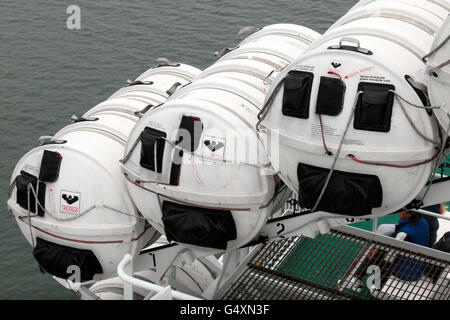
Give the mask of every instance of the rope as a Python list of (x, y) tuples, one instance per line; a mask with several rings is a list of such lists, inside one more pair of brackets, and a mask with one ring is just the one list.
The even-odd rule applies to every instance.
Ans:
[[(427, 62), (427, 58), (428, 58), (433, 55), (443, 47), (450, 39), (450, 35), (449, 35), (444, 39), (445, 40), (441, 43), (434, 49), (428, 54), (423, 57), (422, 60), (425, 64)], [(450, 59), (434, 67), (431, 67), (428, 71), (428, 72), (430, 75), (434, 75), (436, 69), (440, 69), (450, 64)]]
[(440, 69), (450, 64), (450, 59), (442, 63), (437, 66), (432, 68), (428, 71), (430, 75), (433, 75), (435, 70), (438, 69)]
[[(416, 105), (405, 99), (403, 97), (393, 90), (388, 90), (393, 93), (405, 116), (412, 127), (420, 137), (421, 137), (426, 141), (431, 143), (439, 148), (436, 153), (433, 157), (427, 160), (412, 164), (406, 165), (384, 164), (386, 163), (373, 162), (360, 160), (355, 156), (351, 154), (348, 155), (349, 158), (358, 163), (370, 165), (399, 168), (410, 168), (422, 165), (429, 163), (433, 161), (439, 157), (434, 170), (433, 169), (432, 176), (433, 176), (437, 169), (441, 160), (440, 159), (442, 156), (445, 146), (445, 141), (437, 142), (427, 137), (419, 131), (417, 127), (410, 117), (405, 108), (402, 102), (403, 101), (412, 106), (417, 108), (424, 109), (441, 109), (440, 107), (426, 106), (420, 106)], [(447, 137), (450, 129), (450, 124), (446, 135)]]
[[(95, 205), (91, 207), (84, 212), (76, 216), (68, 218), (63, 219), (56, 216), (45, 208), (40, 202), (37, 196), (37, 194), (32, 184), (30, 184), (32, 183), (28, 184), (28, 190), (32, 190), (31, 191), (35, 199), (37, 206), (43, 210), (44, 212), (57, 221), (63, 222), (72, 221), (78, 219), (92, 211), (97, 207)], [(114, 208), (107, 206), (102, 206), (103, 208), (108, 209), (117, 213), (120, 214), (132, 217), (137, 219), (146, 220), (146, 219), (138, 215), (129, 214)], [(30, 212), (29, 209), (30, 193), (28, 193), (28, 213)], [(31, 216), (32, 217), (36, 217), (37, 215), (38, 214)], [(31, 226), (31, 219), (30, 221), (30, 228)]]
[(140, 136), (139, 136), (134, 143), (132, 147), (126, 156), (121, 160), (119, 160), (120, 163), (125, 164), (127, 163), (140, 141)]
[(450, 39), (450, 35), (448, 35), (445, 40), (441, 43), (434, 49), (429, 53), (422, 58), (422, 60), (425, 64), (427, 62), (427, 58), (428, 58), (433, 55), (443, 47)]
[[(321, 127), (322, 142), (326, 153), (329, 156), (333, 156), (333, 153), (329, 151), (328, 147), (327, 146), (325, 138), (323, 122), (321, 113), (320, 115), (319, 113), (320, 128)], [(338, 77), (341, 82), (345, 85), (340, 74), (333, 71), (329, 71), (328, 74), (333, 75)]]
[(331, 168), (324, 185), (322, 188), (321, 192), (318, 197), (314, 206), (311, 211), (312, 213), (316, 211), (318, 206), (320, 203), (331, 179), (331, 177), (335, 169), (336, 164), (339, 156), (341, 152), (344, 140), (350, 126), (350, 124), (354, 116), (359, 97), (363, 91), (359, 91), (356, 96), (355, 101), (353, 106), (342, 137), (332, 165)]
[(393, 90), (389, 90), (389, 92), (392, 92), (397, 97), (405, 102), (410, 105), (416, 108), (424, 109), (428, 110), (437, 109), (441, 109), (441, 107), (439, 106), (427, 106), (417, 105), (407, 100), (400, 95), (400, 94)]
[(324, 132), (322, 117), (323, 116), (319, 115), (319, 118), (321, 130), (322, 141), (325, 151), (326, 154), (330, 156), (334, 155), (332, 154), (334, 153), (330, 152), (326, 144)]
[(11, 184), (8, 190), (8, 199), (10, 199), (13, 191), (15, 187), (17, 182), (16, 183), (17, 179), (16, 181), (17, 177)]
[(275, 87), (274, 89), (268, 97), (261, 110), (258, 114), (257, 117), (259, 119), (256, 125), (256, 129), (259, 133), (259, 127), (262, 122), (266, 117), (271, 106), (274, 98), (278, 93), (281, 87), (284, 83), (287, 77), (286, 75)]
[(439, 154), (439, 150), (438, 150), (435, 155), (431, 158), (427, 160), (421, 162), (408, 165), (401, 165), (389, 164), (378, 162), (373, 162), (361, 160), (359, 159), (355, 156), (351, 154), (348, 155), (349, 158), (354, 161), (361, 164), (389, 167), (400, 168), (410, 168), (426, 164), (430, 162), (431, 162), (437, 158)]
[[(124, 174), (125, 179), (136, 186), (144, 190), (154, 194), (158, 196), (159, 197), (160, 196), (178, 203), (183, 204), (190, 206), (194, 206), (198, 208), (211, 209), (215, 210), (230, 211), (250, 211), (253, 209), (249, 208), (233, 208), (213, 207), (209, 206), (199, 205), (196, 203), (184, 201), (176, 198), (171, 197), (167, 195), (159, 193), (156, 191), (147, 188), (141, 185), (140, 183), (148, 183), (159, 184), (158, 182), (150, 181), (147, 182), (143, 181), (134, 181), (127, 176), (127, 174)], [(267, 207), (274, 201), (274, 197), (272, 197), (268, 202), (268, 203), (259, 207), (258, 209), (263, 209)]]
[[(436, 164), (430, 176), (428, 186), (421, 201), (423, 203), (430, 190), (432, 183), (433, 178), (439, 166), (439, 165), (442, 161), (443, 156), (445, 156), (444, 153), (445, 148), (446, 144), (446, 140), (450, 132), (450, 122), (447, 128), (446, 133), (442, 138), (442, 142), (441, 145), (439, 152), (439, 157), (436, 162)], [(450, 115), (448, 112), (447, 115), (450, 119)]]
[(400, 106), (405, 116), (414, 130), (415, 130), (418, 135), (420, 136), (425, 140), (437, 146), (440, 146), (440, 143), (433, 140), (427, 137), (419, 131), (407, 112), (401, 100), (408, 102), (400, 97), (400, 96), (396, 94), (396, 99)]
[(27, 184), (27, 209), (29, 224), (30, 236), (33, 248), (35, 247), (34, 242), (34, 240), (32, 232), (31, 214), (30, 207), (30, 185), (32, 188), (31, 182), (28, 186)]

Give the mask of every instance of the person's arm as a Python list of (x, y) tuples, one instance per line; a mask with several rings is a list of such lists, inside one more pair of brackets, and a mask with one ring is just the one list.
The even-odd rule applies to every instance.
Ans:
[(398, 233), (395, 239), (402, 241), (405, 241), (407, 239), (408, 235), (408, 234), (404, 232), (399, 232), (401, 233)]

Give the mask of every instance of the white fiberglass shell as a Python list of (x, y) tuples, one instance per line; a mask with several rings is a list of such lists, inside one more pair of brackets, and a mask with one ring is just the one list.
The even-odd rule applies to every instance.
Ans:
[[(266, 91), (274, 73), (285, 66), (311, 43), (318, 34), (306, 28), (290, 25), (277, 25), (267, 27), (251, 35), (236, 49), (223, 56), (218, 62), (203, 72), (190, 84), (177, 91), (163, 106), (150, 110), (138, 123), (131, 133), (125, 153), (129, 158), (123, 166), (131, 196), (141, 212), (159, 232), (166, 234), (163, 208), (165, 202), (174, 202), (185, 206), (230, 212), (236, 228), (236, 238), (227, 242), (226, 250), (235, 249), (248, 243), (254, 238), (270, 216), (279, 209), (289, 193), (286, 188), (280, 189), (279, 181), (272, 171), (262, 141), (266, 138), (256, 132), (257, 115), (262, 107)], [(171, 180), (173, 168), (172, 161), (180, 149), (176, 144), (178, 137), (178, 130), (184, 117), (200, 120), (203, 127), (197, 148), (192, 152), (184, 152), (177, 183), (173, 184)], [(156, 129), (166, 134), (161, 172), (152, 171), (140, 166), (142, 146), (138, 139), (146, 128)], [(184, 245), (211, 250), (207, 243), (201, 245), (183, 242)], [(208, 143), (214, 143), (215, 149)]]
[(356, 6), (334, 24), (327, 32), (339, 25), (345, 24), (358, 19), (370, 17), (380, 17), (395, 20), (401, 20), (417, 26), (429, 31), (430, 35), (440, 27), (439, 19), (441, 21), (447, 17), (449, 9), (445, 8), (449, 2), (443, 1), (415, 0), (376, 0), (374, 1), (369, 1), (364, 4)]
[[(329, 29), (330, 30), (350, 19), (350, 20), (355, 18), (355, 12), (360, 12), (356, 15), (362, 18), (362, 15), (375, 17), (378, 16), (383, 16), (387, 18), (391, 18), (401, 20), (408, 20), (419, 25), (422, 24), (414, 18), (414, 15), (406, 14), (401, 7), (400, 11), (397, 6), (404, 4), (410, 5), (412, 7), (417, 7), (419, 10), (424, 9), (428, 11), (441, 19), (445, 19), (447, 15), (447, 12), (450, 12), (450, 0), (362, 0), (357, 3), (341, 18), (332, 25)], [(369, 11), (365, 10), (370, 7)]]
[(430, 51), (431, 55), (427, 59), (427, 83), (431, 105), (442, 108), (435, 111), (437, 119), (445, 132), (450, 125), (450, 120), (449, 116), (450, 112), (450, 65), (449, 61), (450, 57), (450, 16), (444, 24), (436, 36)]
[[(375, 1), (356, 7), (341, 19), (311, 46), (308, 51), (277, 76), (266, 98), (267, 112), (260, 127), (261, 131), (279, 135), (281, 159), (270, 159), (274, 163), (279, 163), (280, 176), (294, 191), (299, 192), (299, 176), (300, 164), (327, 170), (324, 177), (329, 176), (330, 169), (351, 174), (361, 174), (379, 177), (382, 189), (382, 202), (372, 209), (371, 214), (360, 214), (361, 218), (377, 217), (394, 212), (409, 204), (425, 186), (436, 165), (436, 159), (440, 143), (435, 117), (423, 109), (415, 108), (411, 104), (424, 106), (419, 95), (407, 81), (408, 76), (413, 79), (424, 72), (424, 65), (420, 57), (427, 52), (433, 38), (432, 32), (442, 24), (442, 7), (432, 7), (441, 14), (430, 12), (431, 5), (424, 9), (417, 4), (413, 6), (406, 1)], [(353, 111), (365, 96), (359, 93), (365, 82), (392, 95), (392, 114), (387, 116), (387, 130), (381, 131), (358, 127), (355, 118), (357, 113)], [(291, 72), (299, 72), (311, 76), (310, 100), (305, 104), (308, 116), (299, 117), (284, 114), (285, 79)], [(326, 101), (328, 92), (319, 96), (319, 87), (327, 88), (327, 83), (337, 81), (343, 85), (341, 100), (333, 103), (332, 107), (341, 103), (342, 110), (334, 114), (316, 113), (318, 102)], [(326, 178), (315, 193), (316, 202), (310, 209), (318, 208), (317, 200), (325, 193)], [(391, 11), (402, 17), (378, 13)], [(423, 17), (421, 25), (415, 22)], [(330, 212), (329, 217), (338, 217)], [(339, 201), (338, 196), (332, 200)], [(373, 119), (365, 119), (370, 123)]]
[[(120, 169), (120, 163), (129, 133), (139, 118), (135, 113), (142, 110), (149, 104), (162, 104), (169, 95), (166, 91), (177, 82), (184, 86), (201, 71), (189, 66), (181, 65), (154, 68), (147, 71), (145, 80), (149, 83), (128, 86), (120, 90), (110, 99), (96, 106), (86, 113), (81, 120), (63, 128), (53, 137), (51, 142), (35, 148), (22, 157), (14, 169), (11, 180), (12, 186), (8, 206), (27, 240), (31, 245), (36, 246), (38, 238), (60, 246), (81, 250), (88, 250), (93, 253), (100, 264), (103, 272), (96, 277), (107, 277), (116, 272), (117, 265), (126, 253), (135, 254), (145, 246), (157, 239), (160, 235), (140, 214), (128, 194)], [(56, 181), (46, 182), (44, 196), (34, 205), (46, 207), (41, 217), (32, 213), (30, 218), (27, 208), (18, 204), (18, 192), (14, 185), (17, 177), (24, 171), (35, 177), (39, 177), (42, 169), (42, 162), (44, 151), (59, 155), (61, 159)], [(38, 195), (40, 190), (34, 190)], [(34, 197), (32, 191), (30, 197)]]
[(318, 38), (319, 34), (311, 29), (301, 26), (289, 24), (275, 24), (263, 28), (256, 33), (252, 34), (242, 41), (240, 45), (233, 49), (218, 61), (234, 59), (242, 59), (246, 61), (251, 60), (257, 60), (265, 63), (273, 67), (274, 69), (279, 70), (291, 62), (313, 42)]

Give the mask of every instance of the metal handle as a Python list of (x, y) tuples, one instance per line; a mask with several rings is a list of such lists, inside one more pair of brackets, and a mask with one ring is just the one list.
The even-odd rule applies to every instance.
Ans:
[(360, 41), (358, 39), (347, 37), (345, 37), (340, 40), (339, 45), (342, 49), (343, 45), (343, 42), (348, 42), (356, 44), (356, 48), (358, 49), (362, 48), (360, 46)]
[[(360, 46), (360, 41), (357, 39), (348, 37), (344, 37), (339, 41), (339, 45), (336, 45), (328, 47), (328, 49), (333, 50), (345, 50), (352, 51), (363, 54), (367, 55), (371, 55), (374, 53), (373, 52)], [(349, 42), (354, 44), (357, 46), (344, 45), (343, 43), (345, 42)]]

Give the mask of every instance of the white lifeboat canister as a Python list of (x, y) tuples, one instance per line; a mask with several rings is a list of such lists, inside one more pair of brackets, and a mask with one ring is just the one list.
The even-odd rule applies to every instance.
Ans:
[[(268, 92), (263, 110), (259, 116), (260, 120), (259, 131), (279, 137), (279, 154), (269, 153), (270, 160), (286, 184), (299, 195), (300, 205), (311, 210), (310, 221), (328, 218), (332, 222), (347, 220), (349, 224), (355, 217), (363, 219), (378, 217), (389, 214), (409, 205), (426, 185), (436, 170), (437, 162), (441, 157), (443, 144), (436, 119), (420, 86), (425, 67), (422, 58), (429, 50), (435, 33), (442, 24), (448, 12), (433, 1), (365, 1), (353, 9), (313, 44), (307, 51), (278, 75)], [(265, 149), (276, 148), (267, 144)]]
[(203, 72), (190, 84), (179, 90), (162, 106), (149, 110), (131, 132), (126, 150), (123, 168), (130, 194), (138, 208), (156, 229), (172, 241), (207, 252), (232, 250), (247, 244), (254, 239), (271, 214), (279, 210), (290, 192), (272, 170), (262, 143), (264, 137), (256, 132), (257, 116), (263, 104), (266, 91), (274, 74), (284, 67), (318, 37), (317, 33), (299, 26), (283, 24), (266, 27), (253, 34), (238, 47), (222, 57), (217, 63)]
[(448, 17), (446, 21), (436, 36), (432, 46), (431, 51), (423, 58), (427, 63), (427, 71), (426, 69), (428, 91), (430, 99), (432, 105), (440, 109), (435, 110), (436, 116), (443, 130), (446, 131), (450, 125), (450, 17)]
[(73, 117), (74, 122), (61, 130), (53, 137), (28, 153), (19, 161), (14, 170), (11, 181), (10, 196), (7, 203), (27, 241), (34, 247), (34, 256), (43, 270), (59, 278), (66, 278), (78, 271), (82, 282), (97, 278), (104, 278), (116, 273), (117, 265), (126, 253), (135, 254), (144, 247), (158, 239), (160, 235), (141, 215), (129, 197), (120, 169), (120, 163), (129, 133), (139, 118), (150, 106), (162, 104), (168, 97), (173, 86), (185, 85), (201, 72), (193, 67), (182, 65), (160, 65), (151, 69), (135, 81), (129, 83), (106, 101), (98, 105), (79, 118)]

